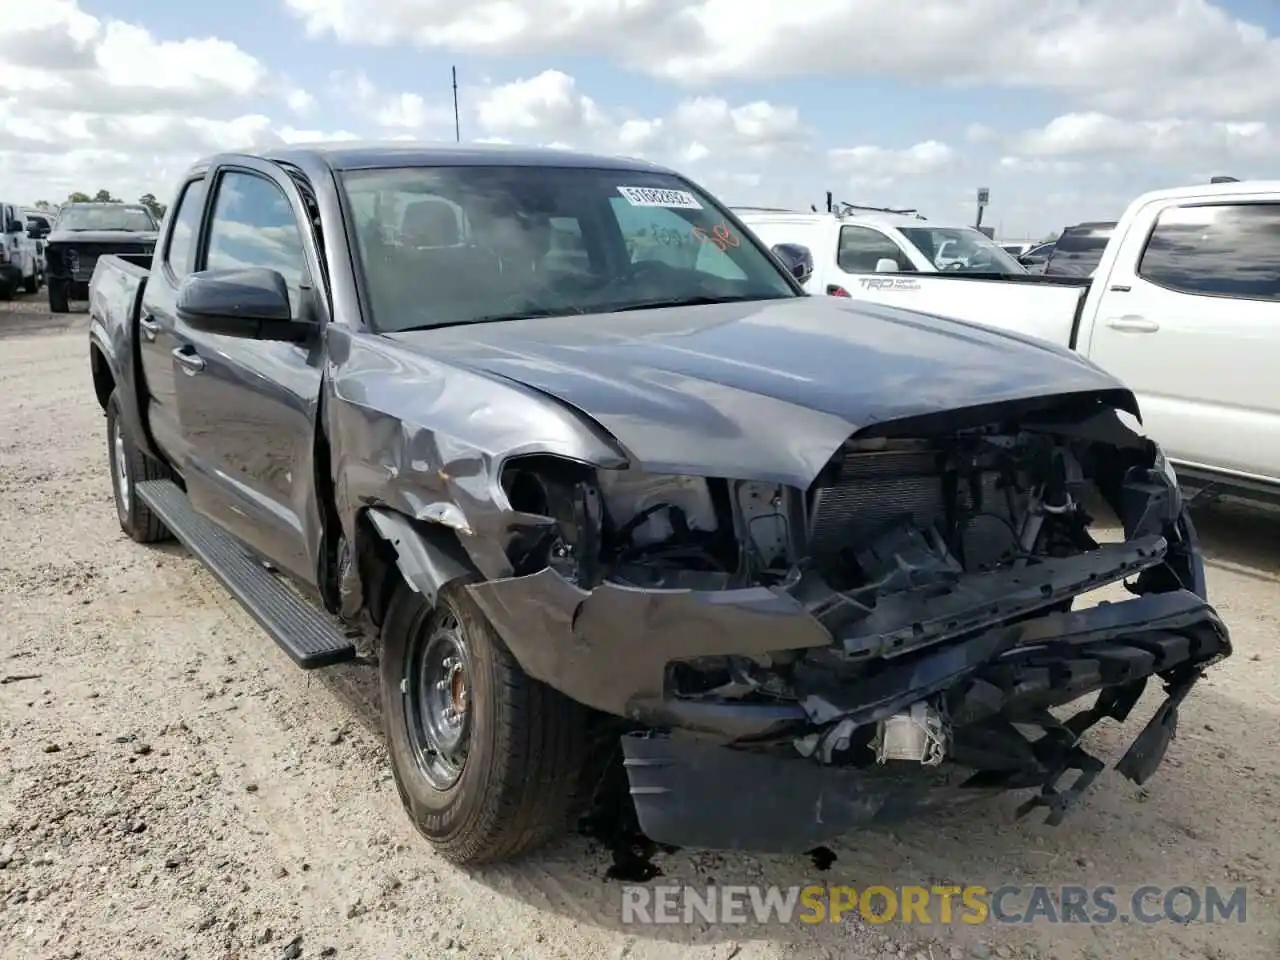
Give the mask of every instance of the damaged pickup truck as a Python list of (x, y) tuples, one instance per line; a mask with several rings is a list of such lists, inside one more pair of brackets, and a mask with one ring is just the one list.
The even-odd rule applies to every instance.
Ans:
[[(1121, 419), (1139, 414), (1133, 394), (1087, 361), (1047, 343), (875, 304), (803, 295), (810, 264), (792, 248), (766, 249), (721, 203), (678, 174), (644, 162), (537, 150), (342, 146), (214, 157), (188, 172), (151, 261), (104, 255), (92, 275), (90, 353), (120, 526), (139, 543), (178, 537), (304, 669), (376, 657), (394, 776), (412, 822), (450, 860), (473, 863), (517, 856), (559, 833), (588, 798), (601, 739), (623, 760), (642, 831), (660, 843), (800, 852), (853, 828), (1000, 791), (1022, 790), (1055, 821), (1104, 766), (1081, 746), (1084, 733), (1103, 718), (1124, 722), (1145, 689), (1163, 686), (1164, 700), (1117, 766), (1136, 783), (1151, 777), (1174, 734), (1179, 707), (1207, 667), (1230, 654), (1229, 633), (1209, 603), (1195, 531), (1161, 451)], [(1105, 502), (1123, 524), (1123, 541), (1097, 542), (1088, 508)], [(1079, 602), (1091, 590), (1124, 582), (1132, 597), (1095, 606)], [(1097, 696), (1071, 717), (1058, 708)]]

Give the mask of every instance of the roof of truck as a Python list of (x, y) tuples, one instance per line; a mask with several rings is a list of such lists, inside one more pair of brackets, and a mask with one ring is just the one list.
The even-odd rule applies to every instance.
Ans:
[(1134, 203), (1188, 197), (1206, 197), (1210, 198), (1243, 194), (1280, 193), (1280, 180), (1242, 180), (1214, 184), (1210, 183), (1193, 184), (1151, 191), (1139, 196)]
[(643, 172), (675, 173), (666, 168), (643, 159), (591, 154), (553, 147), (532, 147), (502, 144), (459, 144), (394, 141), (390, 142), (339, 141), (285, 147), (262, 154), (272, 159), (296, 162), (303, 158), (315, 159), (335, 170), (350, 170), (413, 166), (530, 166), (616, 169)]
[(910, 215), (861, 210), (841, 216), (828, 212), (794, 211), (770, 208), (731, 205), (731, 209), (744, 221), (803, 224), (810, 225), (833, 221), (850, 225), (870, 223), (900, 229), (926, 228), (951, 229), (974, 229), (971, 225), (924, 219)]

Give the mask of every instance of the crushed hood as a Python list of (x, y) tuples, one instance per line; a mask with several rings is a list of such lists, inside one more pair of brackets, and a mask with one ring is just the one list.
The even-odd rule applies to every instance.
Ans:
[(809, 297), (478, 324), (389, 334), (388, 338), (433, 359), (519, 383), (574, 407), (603, 425), (648, 470), (808, 485), (847, 436), (872, 424), (970, 407), (1056, 395), (1106, 392), (1114, 402), (1136, 413), (1134, 398), (1118, 381), (1061, 347), (976, 326), (877, 305)]

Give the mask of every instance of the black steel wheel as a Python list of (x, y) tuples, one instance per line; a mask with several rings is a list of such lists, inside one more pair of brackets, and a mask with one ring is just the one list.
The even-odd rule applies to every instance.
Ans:
[(380, 657), (382, 714), (395, 779), (403, 804), (416, 827), (448, 860), (462, 865), (513, 859), (537, 847), (566, 830), (580, 807), (581, 774), (587, 761), (591, 712), (548, 686), (526, 676), (461, 584), (454, 583), (442, 590), (434, 607), (406, 585), (400, 583), (391, 599), (383, 629)]

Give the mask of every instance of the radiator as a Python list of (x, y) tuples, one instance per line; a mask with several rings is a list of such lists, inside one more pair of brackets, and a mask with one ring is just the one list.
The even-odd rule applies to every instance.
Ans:
[[(917, 449), (864, 452), (854, 450), (843, 455), (838, 476), (827, 485), (815, 488), (810, 519), (809, 552), (818, 564), (836, 561), (844, 550), (855, 551), (869, 544), (879, 533), (899, 519), (910, 518), (911, 525), (922, 528), (935, 524), (943, 530), (946, 518), (941, 458), (937, 450)], [(1015, 539), (1009, 524), (1016, 522), (1010, 512), (1006, 491), (998, 487), (999, 475), (993, 471), (981, 474), (983, 513), (970, 521), (963, 542), (966, 564), (972, 569), (993, 563), (1012, 547)], [(968, 509), (967, 481), (960, 481), (959, 508)]]

